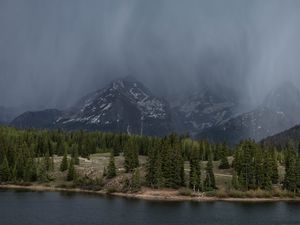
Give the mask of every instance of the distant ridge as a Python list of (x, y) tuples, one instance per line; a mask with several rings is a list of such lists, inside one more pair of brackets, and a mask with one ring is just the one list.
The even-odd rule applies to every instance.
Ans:
[(268, 145), (275, 146), (279, 148), (284, 148), (290, 143), (294, 145), (297, 149), (299, 148), (300, 140), (300, 125), (296, 125), (296, 126), (274, 135), (266, 138), (261, 141), (262, 144)]

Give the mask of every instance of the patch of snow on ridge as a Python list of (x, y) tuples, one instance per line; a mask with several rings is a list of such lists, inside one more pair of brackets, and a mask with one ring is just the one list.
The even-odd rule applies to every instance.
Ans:
[(149, 100), (151, 99), (141, 102), (138, 103), (139, 107), (142, 112), (143, 116), (149, 117), (152, 118), (158, 118), (163, 119), (166, 115), (166, 113), (164, 109), (164, 104), (160, 101), (158, 99), (153, 98), (153, 99)]
[(100, 119), (101, 115), (99, 115), (95, 116), (94, 118), (92, 118), (90, 122), (95, 124), (96, 123), (100, 123), (99, 117)]
[(110, 107), (111, 109), (112, 103), (108, 103), (103, 109), (103, 111), (105, 111), (109, 109)]

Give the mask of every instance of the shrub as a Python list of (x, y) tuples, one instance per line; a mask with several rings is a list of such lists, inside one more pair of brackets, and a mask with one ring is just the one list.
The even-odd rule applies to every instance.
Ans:
[(109, 187), (107, 190), (107, 194), (111, 194), (117, 192), (116, 188), (114, 187)]
[(216, 197), (221, 198), (227, 198), (229, 195), (229, 193), (227, 192), (223, 189), (221, 190), (216, 191)]
[(192, 196), (193, 195), (192, 190), (191, 190), (187, 188), (181, 188), (178, 190), (178, 194), (184, 196)]

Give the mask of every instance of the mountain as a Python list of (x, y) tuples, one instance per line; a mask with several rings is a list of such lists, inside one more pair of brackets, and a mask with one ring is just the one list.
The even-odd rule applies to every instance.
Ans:
[(62, 111), (56, 110), (48, 110), (37, 112), (28, 112), (15, 119), (12, 123), (13, 126), (22, 127), (33, 127), (44, 128), (49, 126), (49, 128), (60, 128), (68, 130), (74, 130), (78, 129), (89, 130), (96, 130), (118, 132), (124, 132), (136, 134), (155, 135), (161, 136), (170, 133), (172, 129), (171, 111), (168, 102), (161, 98), (155, 96), (142, 84), (132, 77), (127, 77), (123, 79), (118, 79), (114, 81), (107, 87), (91, 93), (87, 95), (80, 100), (74, 106), (67, 110)]
[(300, 122), (300, 92), (292, 83), (284, 83), (270, 92), (266, 97), (261, 105), (251, 112), (244, 113), (232, 118), (227, 121), (216, 126), (205, 130), (201, 132), (196, 136), (199, 138), (203, 138), (219, 142), (226, 141), (231, 144), (235, 144), (241, 140), (250, 138), (258, 141), (268, 136), (270, 136), (289, 128)]
[(257, 141), (292, 127), (300, 122), (300, 91), (291, 83), (285, 83), (272, 90), (258, 107), (251, 111), (244, 113), (238, 111), (241, 105), (235, 94), (231, 90), (223, 88), (209, 89), (203, 89), (189, 96), (170, 105), (167, 101), (154, 95), (141, 83), (132, 77), (113, 80), (107, 87), (88, 94), (67, 110), (52, 109), (23, 113), (12, 121), (11, 125), (23, 128), (43, 128), (73, 130), (96, 130), (160, 136), (176, 131), (181, 134), (188, 133), (193, 137), (220, 142), (225, 141), (232, 145), (243, 139), (251, 138)]
[(195, 93), (180, 101), (173, 107), (174, 117), (177, 122), (176, 123), (177, 132), (182, 133), (189, 133), (192, 137), (199, 132), (204, 130), (208, 128), (214, 127), (229, 119), (238, 112), (239, 101), (231, 90), (224, 88), (216, 88), (215, 90), (211, 89), (204, 89)]
[(262, 140), (261, 143), (264, 144), (278, 147), (279, 148), (283, 148), (288, 145), (289, 142), (291, 142), (296, 146), (298, 147), (300, 143), (300, 125), (297, 125), (289, 129), (279, 133), (272, 136), (270, 136)]
[(48, 129), (57, 128), (56, 123), (55, 121), (63, 115), (63, 112), (56, 109), (46, 109), (48, 110), (38, 111), (33, 111), (26, 112), (15, 118), (11, 123), (11, 125), (12, 125), (19, 128), (35, 128)]

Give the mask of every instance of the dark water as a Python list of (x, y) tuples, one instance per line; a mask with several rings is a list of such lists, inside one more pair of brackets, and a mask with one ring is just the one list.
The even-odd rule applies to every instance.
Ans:
[(59, 193), (25, 192), (8, 191), (0, 190), (0, 225), (106, 225), (118, 224), (127, 225), (201, 225), (300, 225), (300, 203), (287, 203), (283, 202), (273, 203), (234, 203), (218, 202), (202, 203), (180, 202), (161, 202), (137, 200), (131, 200), (120, 198), (103, 197), (92, 195)]

